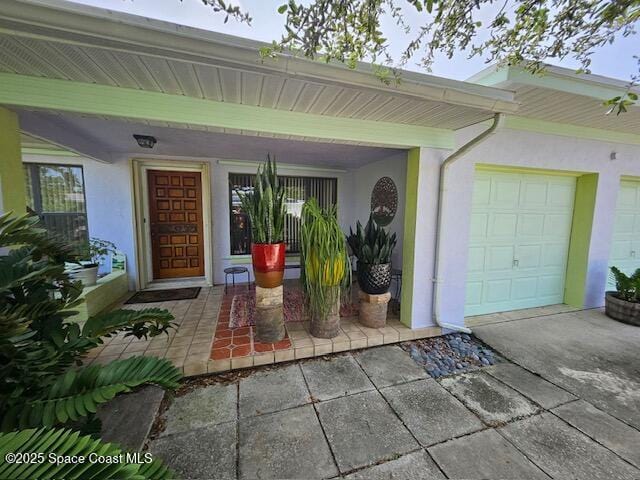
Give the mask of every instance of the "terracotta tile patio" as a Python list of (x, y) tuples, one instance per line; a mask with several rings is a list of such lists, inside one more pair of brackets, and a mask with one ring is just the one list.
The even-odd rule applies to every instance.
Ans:
[(321, 339), (310, 336), (308, 322), (286, 323), (286, 338), (279, 343), (265, 344), (254, 339), (254, 327), (229, 328), (231, 303), (234, 295), (246, 291), (246, 285), (237, 285), (234, 291), (231, 287), (226, 295), (222, 286), (203, 288), (196, 299), (179, 301), (122, 305), (121, 308), (138, 309), (157, 307), (167, 309), (174, 315), (177, 328), (167, 335), (145, 340), (120, 335), (106, 340), (103, 345), (88, 353), (87, 362), (107, 362), (136, 355), (155, 356), (168, 359), (187, 376), (191, 376), (283, 362), (414, 339), (441, 335), (441, 328), (432, 327), (412, 330), (401, 323), (390, 307), (387, 327), (376, 329), (368, 328), (358, 324), (357, 317), (341, 318), (341, 333), (333, 339)]

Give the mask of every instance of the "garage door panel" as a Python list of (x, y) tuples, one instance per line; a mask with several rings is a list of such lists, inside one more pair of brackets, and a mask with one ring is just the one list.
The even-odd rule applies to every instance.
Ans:
[(474, 189), (468, 271), (465, 314), (472, 315), (539, 306), (562, 302), (573, 211), (573, 200), (575, 192), (575, 178), (544, 175), (517, 174), (484, 171), (477, 172), (476, 183), (479, 189), (477, 195)]
[[(609, 260), (609, 266), (616, 266), (624, 272), (630, 274), (640, 267), (640, 181), (621, 181), (617, 202), (613, 237)], [(614, 290), (615, 284), (611, 275), (609, 275), (607, 289)]]

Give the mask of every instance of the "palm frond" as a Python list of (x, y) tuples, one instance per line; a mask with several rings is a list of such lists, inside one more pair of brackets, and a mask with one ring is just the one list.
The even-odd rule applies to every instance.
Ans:
[(119, 309), (94, 316), (88, 319), (82, 330), (82, 335), (92, 338), (96, 338), (104, 336), (109, 336), (119, 331), (127, 331), (126, 335), (133, 335), (139, 338), (150, 336), (156, 336), (162, 333), (167, 333), (168, 329), (172, 328), (174, 319), (173, 315), (166, 310), (157, 308), (148, 308), (140, 310)]

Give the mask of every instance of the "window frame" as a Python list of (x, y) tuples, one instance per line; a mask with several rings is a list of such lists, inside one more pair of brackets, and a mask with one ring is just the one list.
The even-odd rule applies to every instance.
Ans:
[[(73, 214), (84, 217), (84, 224), (86, 227), (86, 240), (88, 241), (90, 237), (89, 232), (89, 225), (87, 207), (86, 184), (83, 164), (69, 163), (35, 162), (23, 162), (24, 167), (29, 171), (28, 179), (32, 180), (30, 186), (33, 197), (33, 210), (43, 224), (43, 215), (68, 215)], [(82, 192), (85, 208), (85, 212), (43, 212), (42, 207), (42, 195), (40, 173), (39, 169), (42, 167), (59, 167), (78, 168), (80, 171), (80, 175), (82, 183)]]
[[(240, 257), (250, 255), (250, 251), (242, 253), (233, 253), (233, 243), (232, 239), (233, 233), (233, 185), (232, 176), (238, 176), (255, 177), (255, 173), (251, 173), (231, 171), (227, 174), (228, 185), (229, 225), (229, 255), (232, 257)], [(280, 175), (279, 173), (278, 177), (284, 179), (292, 179), (332, 181), (334, 185), (333, 203), (337, 205), (338, 199), (339, 178), (336, 176), (299, 175)], [(285, 255), (296, 257), (300, 255), (300, 251), (287, 251)], [(309, 188), (305, 188), (305, 202), (309, 197), (307, 194)], [(250, 226), (249, 228), (249, 238), (251, 235)], [(286, 239), (284, 244), (287, 244)]]

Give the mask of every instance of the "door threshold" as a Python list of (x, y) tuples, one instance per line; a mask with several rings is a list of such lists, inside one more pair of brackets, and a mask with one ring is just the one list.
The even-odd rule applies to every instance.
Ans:
[(194, 277), (184, 278), (168, 279), (154, 280), (147, 285), (143, 290), (155, 290), (177, 288), (202, 287), (210, 287), (211, 285), (207, 283), (206, 277)]

